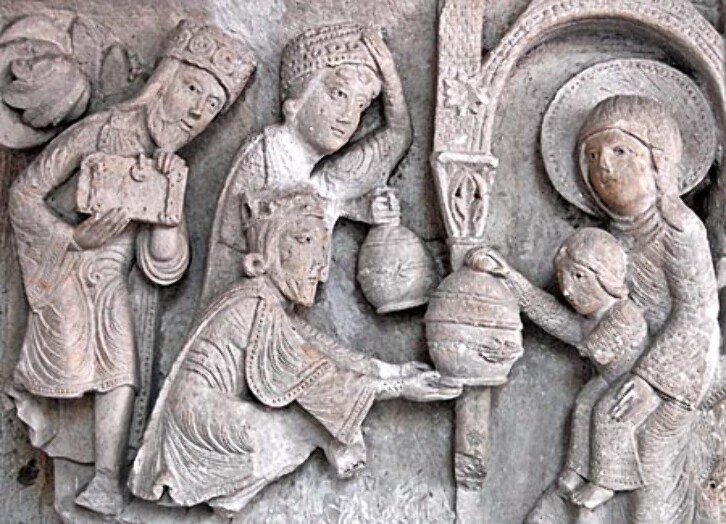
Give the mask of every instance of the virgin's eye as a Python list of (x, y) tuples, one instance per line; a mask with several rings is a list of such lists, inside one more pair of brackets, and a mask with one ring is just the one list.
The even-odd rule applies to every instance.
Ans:
[(346, 92), (341, 89), (337, 88), (335, 88), (331, 90), (331, 96), (333, 99), (340, 100), (347, 99), (348, 96)]
[(626, 151), (623, 147), (617, 146), (613, 149), (613, 151), (616, 156), (621, 156), (625, 155)]
[(584, 278), (584, 274), (580, 272), (577, 272), (573, 275), (576, 280), (580, 280)]
[(596, 160), (597, 158), (597, 153), (593, 152), (590, 152), (589, 154), (589, 158), (592, 160)]
[(219, 106), (219, 104), (218, 100), (214, 98), (210, 98), (207, 102), (208, 106), (211, 111), (216, 111)]

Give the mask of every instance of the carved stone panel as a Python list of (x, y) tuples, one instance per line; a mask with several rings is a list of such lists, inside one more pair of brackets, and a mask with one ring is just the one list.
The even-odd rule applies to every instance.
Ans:
[(337, 0), (293, 1), (5, 0), (0, 3), (0, 457), (1, 522), (338, 523), (720, 524), (726, 520), (726, 363), (722, 348), (726, 270), (726, 205), (723, 152), (726, 127), (724, 4), (721, 0)]

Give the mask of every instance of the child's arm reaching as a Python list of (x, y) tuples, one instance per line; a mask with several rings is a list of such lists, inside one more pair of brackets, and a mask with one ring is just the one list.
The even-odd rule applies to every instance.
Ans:
[(578, 347), (583, 338), (582, 318), (558, 301), (554, 296), (538, 288), (514, 268), (497, 252), (488, 248), (476, 248), (468, 253), (466, 259), (467, 265), (476, 271), (485, 272), (502, 279), (507, 287), (517, 299), (519, 305), (525, 315), (534, 323), (551, 335), (568, 344)]

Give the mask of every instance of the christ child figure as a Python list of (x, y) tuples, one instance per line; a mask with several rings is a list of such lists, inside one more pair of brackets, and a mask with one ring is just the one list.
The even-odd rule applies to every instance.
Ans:
[(495, 251), (485, 248), (474, 250), (468, 256), (468, 264), (476, 270), (485, 271), (501, 277), (517, 298), (522, 311), (536, 324), (553, 336), (577, 348), (581, 355), (592, 360), (597, 372), (578, 395), (573, 413), (569, 451), (565, 466), (559, 478), (559, 487), (576, 505), (592, 509), (611, 499), (616, 491), (629, 491), (643, 486), (636, 436), (638, 428), (656, 406), (645, 406), (635, 416), (624, 419), (616, 417), (617, 400), (626, 378), (646, 346), (648, 333), (645, 319), (641, 309), (630, 300), (626, 279), (628, 268), (628, 257), (613, 236), (601, 229), (582, 228), (566, 239), (559, 249), (554, 262), (560, 291), (572, 309), (564, 306), (553, 296), (538, 288), (512, 267)]

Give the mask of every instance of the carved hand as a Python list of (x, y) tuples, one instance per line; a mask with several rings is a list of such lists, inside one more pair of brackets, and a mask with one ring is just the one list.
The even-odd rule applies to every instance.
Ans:
[(611, 363), (615, 358), (615, 352), (601, 349), (598, 349), (588, 355), (591, 360), (597, 364), (602, 365), (607, 365)]
[(396, 195), (393, 189), (389, 187), (384, 187), (376, 191), (371, 201), (371, 221), (373, 225), (398, 224), (400, 220), (400, 204)]
[(123, 208), (114, 208), (101, 215), (89, 217), (76, 227), (73, 234), (73, 240), (78, 247), (83, 250), (94, 249), (101, 247), (118, 234), (129, 224), (129, 218)]
[(425, 371), (428, 371), (432, 368), (427, 364), (423, 362), (413, 361), (398, 365), (385, 362), (376, 359), (374, 361), (377, 368), (376, 373), (377, 376), (383, 379), (405, 378), (410, 377)]
[(396, 70), (394, 59), (388, 47), (379, 33), (373, 30), (368, 30), (363, 36), (363, 40), (377, 64), (382, 76), (384, 90), (394, 84), (400, 87), (400, 79)]
[(453, 399), (461, 395), (463, 388), (459, 385), (454, 385), (445, 381), (437, 371), (425, 371), (404, 379), (401, 393), (401, 397), (418, 402), (423, 402), (440, 401)]
[(394, 60), (390, 51), (380, 35), (371, 29), (364, 34), (363, 39), (379, 68), (382, 79), (382, 92), (385, 114), (389, 124), (394, 127), (406, 130), (407, 135), (410, 134), (410, 119), (400, 78), (396, 69)]
[(618, 394), (615, 406), (611, 410), (611, 414), (615, 420), (622, 422), (626, 422), (639, 413), (645, 410), (657, 401), (659, 397), (651, 385), (639, 376), (633, 375), (623, 384)]
[(162, 149), (157, 149), (154, 154), (154, 167), (160, 172), (165, 175), (168, 175), (180, 171), (186, 167), (186, 162), (180, 157), (173, 152)]
[(465, 263), (470, 267), (476, 271), (489, 273), (500, 278), (508, 278), (514, 271), (504, 257), (495, 250), (487, 247), (481, 247), (470, 250), (465, 257)]

